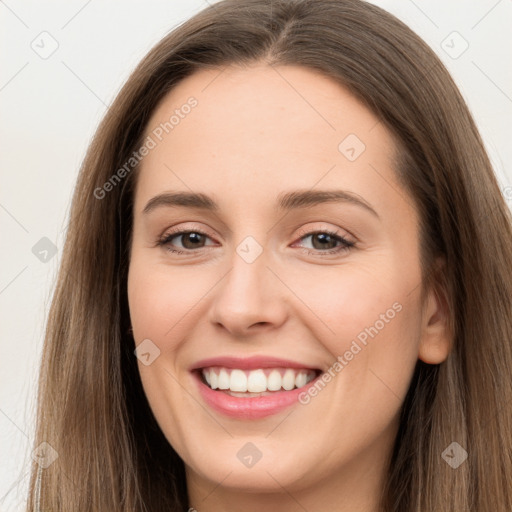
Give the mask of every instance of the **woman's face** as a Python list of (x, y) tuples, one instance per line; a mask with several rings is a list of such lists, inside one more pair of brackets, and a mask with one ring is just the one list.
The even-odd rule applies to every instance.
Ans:
[(139, 365), (143, 386), (153, 412), (165, 436), (185, 462), (189, 485), (214, 494), (232, 490), (300, 493), (315, 486), (355, 489), (365, 487), (369, 497), (381, 475), (398, 427), (398, 415), (418, 359), (439, 364), (447, 355), (433, 293), (422, 308), (418, 221), (413, 201), (396, 180), (393, 159), (396, 144), (383, 124), (344, 88), (320, 74), (303, 68), (256, 65), (246, 68), (227, 67), (222, 71), (201, 71), (180, 82), (154, 112), (146, 130), (148, 154), (143, 158), (135, 194), (133, 239), (128, 284), (129, 306)]

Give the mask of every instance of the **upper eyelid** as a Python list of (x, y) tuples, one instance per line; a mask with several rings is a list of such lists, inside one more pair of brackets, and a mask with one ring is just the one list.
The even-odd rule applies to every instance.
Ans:
[[(187, 233), (196, 232), (203, 234), (212, 238), (218, 238), (207, 230), (203, 228), (189, 227), (191, 228), (186, 227), (184, 228), (179, 228), (175, 230), (172, 228), (167, 228), (162, 234), (159, 239), (168, 237), (176, 235), (176, 236)], [(319, 228), (299, 229), (298, 238), (302, 238), (309, 235), (317, 233), (328, 233), (345, 238), (347, 237), (342, 234), (337, 233), (338, 228), (332, 228), (328, 227), (324, 228), (320, 227)], [(356, 238), (348, 230), (341, 228), (349, 237)]]
[(216, 237), (206, 230), (202, 228), (179, 228), (174, 231), (172, 230), (165, 230), (159, 238), (159, 240), (173, 237), (177, 237), (183, 235), (187, 233), (199, 233), (209, 237), (210, 238), (215, 239)]
[[(299, 229), (299, 239), (316, 233), (328, 233), (338, 237), (346, 239), (347, 238), (352, 238), (357, 239), (354, 235), (347, 230), (342, 228), (329, 228), (329, 227), (324, 228), (320, 227), (320, 228)], [(342, 229), (346, 234), (341, 234), (337, 232), (340, 229)]]
[[(326, 227), (310, 228), (306, 229), (302, 227), (298, 229), (299, 237), (319, 232), (329, 232), (345, 238), (345, 235), (336, 233), (338, 230), (342, 230), (349, 237), (356, 239), (358, 238), (350, 231), (345, 228), (337, 227)], [(174, 231), (174, 227), (167, 228), (163, 232), (161, 236), (162, 237), (173, 234), (178, 234), (186, 232), (199, 232), (211, 237), (212, 238), (217, 238), (210, 229), (206, 229), (202, 227), (191, 226), (193, 227), (188, 227), (178, 228)], [(320, 224), (329, 224), (325, 221), (310, 221), (305, 224), (315, 223)], [(184, 223), (179, 223), (178, 226)], [(192, 223), (195, 221), (189, 221)]]

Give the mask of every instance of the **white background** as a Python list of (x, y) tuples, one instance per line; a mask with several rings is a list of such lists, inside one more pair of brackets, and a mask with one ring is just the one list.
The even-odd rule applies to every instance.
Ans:
[[(208, 5), (205, 0), (189, 0), (101, 2), (97, 0), (62, 0), (49, 3), (7, 0), (0, 2), (0, 109), (0, 171), (1, 175), (0, 200), (0, 313), (0, 512), (23, 510), (33, 433), (34, 405), (38, 364), (41, 353), (44, 324), (59, 262), (71, 195), (79, 167), (89, 142), (102, 116), (131, 71), (150, 48), (175, 26)], [(448, 66), (468, 103), (484, 138), (503, 192), (512, 204), (512, 156), (510, 123), (512, 119), (512, 2), (508, 0), (482, 0), (471, 2), (460, 0), (373, 0), (377, 4), (395, 14), (426, 40)], [(44, 263), (33, 254), (32, 248), (44, 236), (57, 246), (57, 255)], [(46, 30), (58, 44), (57, 50), (45, 60), (32, 49), (45, 37), (45, 48), (51, 48), (50, 36), (40, 36)], [(452, 58), (462, 47), (463, 41), (454, 30), (470, 45), (459, 58)]]

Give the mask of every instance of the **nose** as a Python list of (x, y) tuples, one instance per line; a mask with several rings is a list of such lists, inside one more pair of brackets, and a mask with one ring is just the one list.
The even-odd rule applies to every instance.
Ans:
[(228, 331), (233, 337), (242, 338), (257, 333), (278, 328), (286, 321), (288, 308), (287, 289), (277, 276), (275, 269), (270, 269), (266, 250), (254, 261), (248, 262), (235, 252), (233, 256), (231, 269), (216, 287), (210, 312), (210, 319), (215, 325)]

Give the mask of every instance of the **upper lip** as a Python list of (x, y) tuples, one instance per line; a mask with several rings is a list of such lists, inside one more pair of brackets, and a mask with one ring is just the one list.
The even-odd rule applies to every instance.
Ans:
[(255, 356), (243, 358), (244, 357), (221, 356), (201, 360), (193, 364), (189, 370), (192, 371), (213, 366), (247, 370), (263, 368), (276, 368), (280, 367), (289, 368), (303, 369), (318, 370), (318, 368), (307, 364), (285, 359), (267, 356)]

